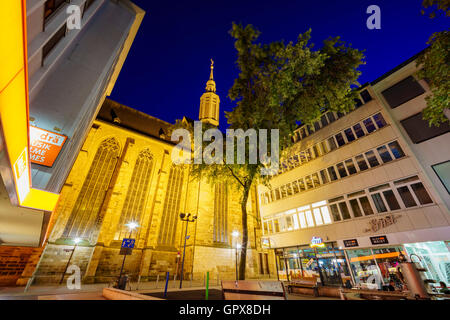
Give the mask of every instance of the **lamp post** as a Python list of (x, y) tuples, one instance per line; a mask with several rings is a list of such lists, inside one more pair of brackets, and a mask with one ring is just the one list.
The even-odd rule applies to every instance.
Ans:
[[(130, 231), (129, 238), (131, 238), (132, 232), (134, 230), (140, 226), (135, 222), (131, 222), (127, 224), (126, 225), (124, 225), (128, 227)], [(125, 252), (121, 268), (118, 282), (118, 286), (120, 286), (120, 284), (122, 276), (124, 266), (127, 254)]]
[(232, 237), (236, 239), (235, 257), (236, 281), (238, 281), (238, 249), (242, 248), (241, 247), (241, 245), (237, 243), (239, 235), (239, 232), (235, 230), (235, 231), (232, 232)]
[(81, 242), (81, 240), (80, 238), (76, 238), (75, 240), (74, 238), (74, 243), (75, 243), (70, 256), (65, 268), (64, 272), (63, 273), (59, 284), (62, 284), (63, 280), (71, 261), (73, 255), (79, 242)]
[(197, 216), (193, 216), (191, 220), (190, 218), (191, 214), (190, 213), (186, 214), (184, 213), (180, 213), (180, 218), (181, 220), (186, 222), (186, 226), (185, 233), (184, 241), (183, 256), (181, 269), (180, 280), (180, 285), (179, 287), (181, 290), (182, 286), (183, 277), (184, 267), (185, 254), (187, 235), (188, 227), (188, 223), (190, 222), (194, 222), (197, 218)]

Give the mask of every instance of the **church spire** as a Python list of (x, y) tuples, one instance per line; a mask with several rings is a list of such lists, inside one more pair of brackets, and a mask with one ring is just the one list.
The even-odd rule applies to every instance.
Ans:
[(217, 126), (219, 125), (219, 113), (220, 99), (216, 92), (216, 84), (213, 77), (214, 63), (213, 59), (211, 59), (210, 74), (209, 79), (206, 84), (206, 90), (203, 94), (200, 99), (200, 106), (199, 119), (204, 122)]

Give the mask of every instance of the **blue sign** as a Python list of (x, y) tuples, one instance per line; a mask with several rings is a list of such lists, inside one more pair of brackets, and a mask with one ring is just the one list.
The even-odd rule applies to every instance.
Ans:
[(122, 242), (122, 243), (121, 247), (124, 248), (134, 248), (135, 243), (135, 239), (128, 238), (124, 238)]

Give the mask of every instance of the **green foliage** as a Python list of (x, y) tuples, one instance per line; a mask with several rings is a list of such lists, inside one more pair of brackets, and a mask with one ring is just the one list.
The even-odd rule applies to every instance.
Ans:
[(436, 32), (432, 35), (428, 43), (430, 46), (417, 60), (417, 65), (423, 68), (417, 73), (420, 78), (426, 79), (429, 84), (432, 94), (426, 98), (427, 106), (423, 111), (423, 118), (428, 121), (430, 126), (438, 126), (442, 123), (449, 122), (449, 119), (444, 115), (444, 110), (450, 108), (449, 103), (450, 81), (449, 83), (450, 59), (450, 31)]
[[(450, 0), (423, 0), (422, 5), (425, 9), (431, 8), (431, 13), (430, 11), (429, 16), (430, 18), (434, 18), (438, 12), (442, 11), (446, 16), (450, 16), (450, 9), (449, 11), (450, 4)], [(421, 10), (421, 14), (425, 14), (425, 10)]]

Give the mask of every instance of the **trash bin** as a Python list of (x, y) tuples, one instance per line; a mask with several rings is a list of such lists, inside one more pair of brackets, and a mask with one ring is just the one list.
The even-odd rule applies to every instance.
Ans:
[(128, 281), (128, 275), (123, 275), (119, 278), (118, 285), (118, 289), (122, 290), (126, 290), (126, 285)]

